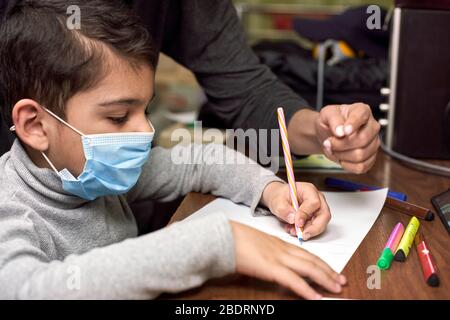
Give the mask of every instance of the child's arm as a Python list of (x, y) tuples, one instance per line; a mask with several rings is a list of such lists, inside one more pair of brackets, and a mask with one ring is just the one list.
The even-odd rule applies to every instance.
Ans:
[(1, 209), (0, 214), (0, 299), (144, 299), (153, 298), (164, 292), (178, 292), (198, 286), (211, 278), (218, 277), (235, 272), (278, 283), (289, 288), (299, 295), (311, 299), (320, 297), (307, 283), (303, 278), (308, 278), (333, 292), (339, 292), (346, 279), (336, 273), (320, 259), (300, 248), (249, 227), (233, 222), (229, 222), (224, 214), (217, 213), (201, 218), (174, 224), (162, 230), (141, 237), (128, 240), (101, 248), (96, 248), (85, 253), (70, 255), (59, 261), (48, 245), (52, 238), (42, 230), (37, 231), (32, 218), (35, 214), (31, 212), (20, 216), (17, 211)]
[(37, 227), (33, 220), (36, 215), (33, 211), (21, 215), (16, 208), (0, 208), (0, 299), (84, 299), (88, 298), (105, 299), (146, 299), (153, 298), (164, 292), (177, 292), (198, 286), (208, 279), (235, 272), (235, 258), (232, 233), (228, 219), (222, 214), (216, 214), (200, 219), (174, 224), (164, 229), (145, 236), (128, 240), (101, 248), (95, 248), (85, 253), (70, 255), (61, 259), (52, 250), (53, 244), (48, 245), (53, 241), (47, 232)]
[(209, 144), (205, 145), (194, 144), (187, 146), (177, 146), (172, 149), (154, 148), (149, 159), (145, 165), (141, 176), (136, 186), (128, 193), (127, 198), (129, 203), (147, 198), (168, 201), (184, 195), (192, 191), (207, 193), (228, 198), (237, 203), (243, 203), (250, 206), (253, 211), (259, 202), (263, 191), (267, 184), (274, 181), (282, 181), (270, 171), (263, 168), (253, 161), (241, 154), (220, 144)]

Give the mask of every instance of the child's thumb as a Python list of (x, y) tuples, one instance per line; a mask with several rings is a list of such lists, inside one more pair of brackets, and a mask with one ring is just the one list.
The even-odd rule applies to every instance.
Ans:
[(295, 220), (295, 211), (289, 202), (282, 202), (284, 203), (280, 205), (275, 209), (273, 213), (278, 217), (286, 222), (290, 224), (294, 224)]

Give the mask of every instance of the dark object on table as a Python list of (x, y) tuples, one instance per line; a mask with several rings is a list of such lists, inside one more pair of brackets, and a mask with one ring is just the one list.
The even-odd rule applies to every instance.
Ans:
[(391, 197), (386, 198), (385, 206), (402, 213), (408, 215), (428, 221), (434, 220), (434, 213), (430, 210), (408, 202), (399, 200)]
[(439, 216), (444, 226), (449, 234), (450, 236), (450, 189), (438, 195), (434, 196), (431, 200), (431, 201)]

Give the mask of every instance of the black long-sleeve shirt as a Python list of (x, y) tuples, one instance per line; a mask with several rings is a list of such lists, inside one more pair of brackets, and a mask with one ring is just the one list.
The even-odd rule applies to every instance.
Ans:
[(287, 122), (295, 112), (307, 106), (307, 102), (297, 95), (274, 75), (267, 66), (261, 64), (249, 46), (235, 9), (230, 0), (131, 0), (133, 6), (150, 32), (158, 49), (189, 69), (194, 73), (208, 98), (209, 113), (213, 113), (222, 123), (225, 128), (247, 128), (265, 129), (278, 128), (276, 110), (277, 106), (283, 106)]

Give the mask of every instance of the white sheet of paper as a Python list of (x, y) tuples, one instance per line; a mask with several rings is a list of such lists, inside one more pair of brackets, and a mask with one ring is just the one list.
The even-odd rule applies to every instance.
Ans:
[(386, 199), (388, 188), (374, 191), (360, 192), (323, 192), (330, 209), (332, 218), (325, 232), (319, 236), (307, 241), (300, 245), (298, 239), (286, 233), (281, 222), (274, 216), (252, 216), (248, 207), (236, 204), (229, 200), (220, 198), (213, 201), (186, 219), (195, 219), (207, 215), (212, 212), (225, 212), (231, 220), (242, 223), (277, 237), (292, 244), (297, 245), (321, 258), (326, 262), (336, 271), (340, 273), (348, 262), (378, 217)]

